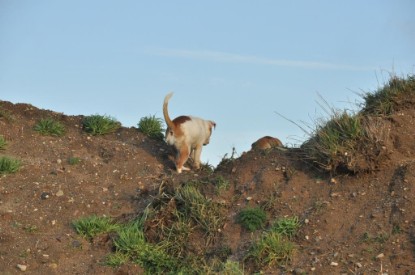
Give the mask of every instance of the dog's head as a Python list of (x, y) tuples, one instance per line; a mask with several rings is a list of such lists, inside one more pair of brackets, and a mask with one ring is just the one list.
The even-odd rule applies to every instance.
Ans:
[(175, 142), (176, 138), (175, 138), (173, 129), (169, 128), (166, 129), (165, 140), (168, 145), (172, 145), (176, 143)]
[(202, 144), (205, 145), (209, 144), (210, 140), (210, 135), (211, 137), (212, 131), (215, 127), (216, 129), (216, 123), (213, 121), (206, 121), (206, 125), (208, 132), (208, 134), (204, 143)]

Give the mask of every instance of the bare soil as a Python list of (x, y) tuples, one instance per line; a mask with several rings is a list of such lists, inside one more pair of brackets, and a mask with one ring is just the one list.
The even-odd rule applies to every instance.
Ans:
[[(227, 216), (219, 241), (231, 249), (230, 259), (240, 262), (250, 244), (261, 232), (252, 233), (245, 230), (235, 220), (236, 214), (248, 205), (266, 205), (268, 222), (287, 216), (298, 216), (302, 224), (300, 231), (293, 241), (296, 247), (292, 260), (283, 266), (262, 267), (263, 274), (415, 274), (415, 109), (409, 105), (386, 119), (389, 132), (388, 155), (382, 162), (376, 164), (376, 171), (369, 173), (330, 175), (313, 169), (295, 155), (295, 149), (258, 151), (250, 151), (220, 164), (212, 174), (205, 171), (194, 171), (177, 174), (169, 157), (171, 150), (164, 142), (150, 139), (134, 128), (122, 128), (115, 133), (102, 136), (90, 136), (82, 130), (82, 116), (69, 116), (29, 105), (0, 101), (0, 105), (13, 119), (0, 118), (0, 133), (9, 143), (1, 154), (22, 160), (22, 166), (17, 173), (0, 176), (0, 274), (16, 274), (24, 272), (17, 265), (25, 266), (27, 274), (141, 274), (144, 270), (132, 263), (116, 268), (105, 266), (102, 261), (112, 250), (111, 239), (105, 236), (90, 242), (77, 235), (71, 223), (77, 219), (95, 214), (123, 218), (140, 213), (159, 190), (161, 184), (173, 186), (194, 179), (207, 179), (220, 175), (231, 182), (231, 188), (218, 195), (205, 189), (206, 195), (225, 204)], [(66, 134), (62, 137), (42, 136), (32, 129), (39, 119), (51, 117), (66, 125)], [(71, 165), (67, 160), (72, 157), (80, 158), (80, 164)], [(245, 269), (247, 274), (258, 272), (247, 263)]]

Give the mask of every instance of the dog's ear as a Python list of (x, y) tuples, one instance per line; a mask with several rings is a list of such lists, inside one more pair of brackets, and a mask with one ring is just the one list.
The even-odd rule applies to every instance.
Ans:
[(213, 126), (214, 130), (216, 127), (216, 123), (213, 121), (209, 121), (212, 128)]

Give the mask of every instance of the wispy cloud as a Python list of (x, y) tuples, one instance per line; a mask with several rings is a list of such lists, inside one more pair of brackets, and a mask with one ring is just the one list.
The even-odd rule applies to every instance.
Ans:
[(257, 65), (267, 65), (285, 67), (294, 67), (308, 69), (344, 70), (362, 71), (369, 70), (376, 70), (376, 67), (365, 66), (367, 67), (332, 63), (313, 61), (292, 60), (278, 59), (274, 59), (249, 55), (244, 55), (212, 51), (198, 51), (188, 50), (166, 49), (153, 49), (148, 51), (148, 53), (153, 55), (173, 57), (199, 60), (204, 61), (223, 63), (241, 63)]

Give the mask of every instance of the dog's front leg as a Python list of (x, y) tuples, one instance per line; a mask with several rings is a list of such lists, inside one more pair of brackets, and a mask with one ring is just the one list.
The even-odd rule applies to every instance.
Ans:
[(194, 165), (195, 169), (200, 169), (201, 160), (200, 160), (202, 148), (202, 145), (197, 145), (194, 149), (193, 156), (194, 154)]

